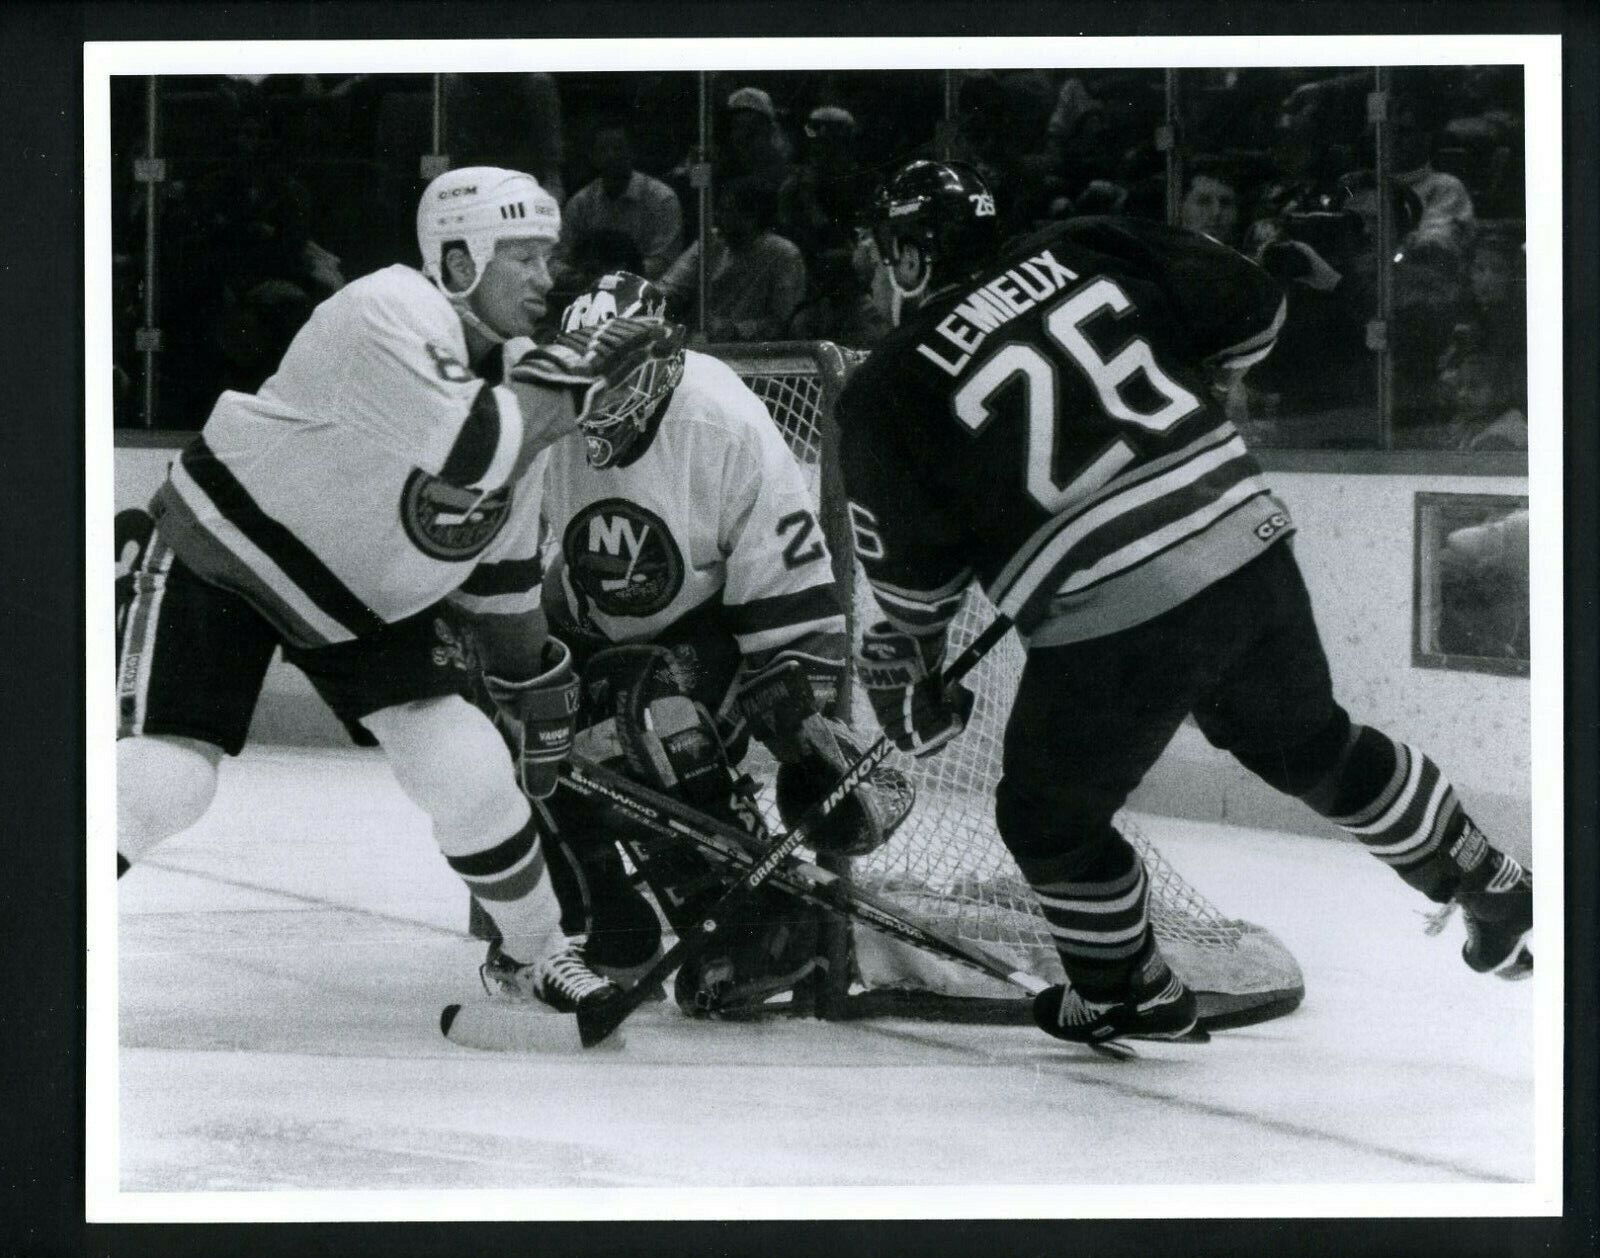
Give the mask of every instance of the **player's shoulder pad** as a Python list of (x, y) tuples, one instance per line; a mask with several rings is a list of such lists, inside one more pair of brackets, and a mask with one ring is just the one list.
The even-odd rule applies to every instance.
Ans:
[(674, 395), (675, 407), (687, 421), (709, 424), (734, 433), (756, 425), (771, 426), (765, 405), (732, 367), (718, 357), (693, 350), (686, 350), (683, 377)]
[(844, 385), (835, 408), (835, 419), (842, 424), (890, 423), (890, 412), (900, 409), (896, 404), (906, 402), (923, 387), (918, 370), (924, 361), (908, 349), (922, 335), (922, 330), (909, 324), (902, 324), (881, 341), (864, 361), (852, 370)]
[(450, 337), (460, 334), (460, 321), (448, 299), (421, 273), (407, 266), (397, 264), (383, 268), (346, 285), (336, 296), (345, 300), (361, 319), (377, 327), (413, 329), (428, 337)]
[(1103, 258), (1113, 274), (1148, 283), (1163, 292), (1185, 324), (1200, 354), (1209, 354), (1273, 322), (1282, 300), (1282, 288), (1265, 270), (1233, 248), (1199, 232), (1155, 221), (1114, 217), (1086, 217), (1061, 224), (1065, 239)]

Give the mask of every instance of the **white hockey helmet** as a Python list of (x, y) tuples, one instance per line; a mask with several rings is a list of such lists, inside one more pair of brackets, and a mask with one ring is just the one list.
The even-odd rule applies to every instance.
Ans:
[[(432, 180), (422, 194), (417, 213), (417, 232), (423, 272), (452, 300), (462, 301), (475, 289), (500, 239), (515, 237), (554, 241), (559, 237), (560, 213), (556, 201), (529, 174), (495, 167), (479, 166), (451, 170)], [(474, 281), (463, 290), (452, 291), (445, 285), (444, 251), (452, 245), (464, 245), (475, 266)]]

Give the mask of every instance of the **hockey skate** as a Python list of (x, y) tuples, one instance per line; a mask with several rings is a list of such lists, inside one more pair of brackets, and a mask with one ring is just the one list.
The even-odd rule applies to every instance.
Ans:
[(1064, 985), (1051, 986), (1034, 997), (1032, 1010), (1035, 1023), (1048, 1034), (1066, 1041), (1095, 1045), (1122, 1039), (1178, 1040), (1200, 1041), (1209, 1037), (1198, 1026), (1197, 999), (1157, 953), (1153, 953), (1134, 974), (1127, 997), (1119, 1001), (1088, 1000), (1072, 987)]
[(585, 937), (575, 936), (567, 939), (564, 944), (537, 962), (525, 964), (512, 959), (503, 952), (498, 942), (490, 942), (487, 958), (480, 968), (480, 977), (486, 992), (493, 996), (512, 1001), (536, 1000), (561, 1013), (575, 1013), (580, 1006), (589, 1006), (614, 998), (619, 992), (618, 985), (591, 970), (584, 958)]
[(1467, 937), (1462, 949), (1463, 960), (1474, 972), (1494, 974), (1511, 982), (1531, 977), (1533, 969), (1533, 954), (1529, 943), (1533, 922), (1532, 875), (1510, 856), (1499, 852), (1463, 877), (1453, 899), (1431, 918), (1427, 933), (1438, 934), (1457, 907), (1462, 911)]
[[(691, 1017), (722, 1017), (755, 1014), (775, 998), (791, 991), (826, 963), (819, 953), (818, 920), (814, 915), (766, 922), (740, 932), (727, 946), (713, 949), (679, 968), (674, 981), (674, 997), (679, 1008)], [(780, 911), (794, 911), (788, 906), (779, 905)]]

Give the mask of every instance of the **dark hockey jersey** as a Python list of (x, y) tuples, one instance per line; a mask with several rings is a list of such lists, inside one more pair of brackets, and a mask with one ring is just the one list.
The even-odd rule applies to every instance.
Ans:
[(992, 268), (931, 298), (853, 374), (838, 403), (842, 467), (858, 554), (887, 618), (920, 636), (942, 632), (974, 578), (1032, 645), (1053, 645), (1115, 633), (1179, 605), (1293, 531), (1287, 512), (1266, 486), (1258, 464), (1209, 390), (1214, 371), (1247, 366), (1269, 352), (1284, 318), (1283, 296), (1270, 276), (1239, 254), (1202, 235), (1139, 220), (1084, 218), (1054, 226), (1012, 246)]

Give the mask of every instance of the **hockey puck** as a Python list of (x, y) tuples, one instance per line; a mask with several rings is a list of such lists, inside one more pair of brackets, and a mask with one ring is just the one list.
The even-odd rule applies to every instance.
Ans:
[(440, 1017), (440, 1031), (448, 1039), (451, 1028), (461, 1009), (461, 1005), (457, 1003), (447, 1005), (442, 1009)]

